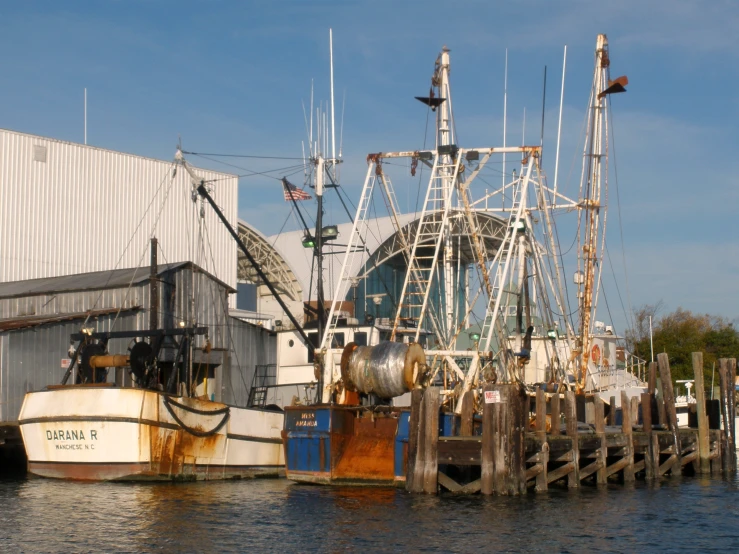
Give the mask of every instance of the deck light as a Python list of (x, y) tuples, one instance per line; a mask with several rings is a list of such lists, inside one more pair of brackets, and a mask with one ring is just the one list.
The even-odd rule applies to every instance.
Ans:
[(306, 234), (302, 240), (302, 246), (305, 248), (315, 248), (315, 242), (312, 236)]
[(338, 228), (335, 224), (330, 226), (322, 227), (322, 231), (321, 235), (324, 240), (332, 240), (338, 238)]

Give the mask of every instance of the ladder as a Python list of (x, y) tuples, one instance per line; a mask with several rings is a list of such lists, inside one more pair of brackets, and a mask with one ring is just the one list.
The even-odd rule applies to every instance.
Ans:
[(360, 243), (364, 246), (362, 237), (367, 235), (368, 227), (367, 218), (374, 188), (377, 178), (377, 161), (370, 161), (364, 185), (360, 197), (350, 236), (346, 248), (339, 277), (336, 286), (327, 320), (328, 322), (319, 346), (319, 351), (333, 344), (333, 338), (338, 323), (339, 313), (337, 307), (347, 295), (352, 281), (352, 273), (357, 255), (360, 251), (364, 256), (366, 247), (360, 249)]
[[(418, 341), (428, 304), (428, 298), (444, 235), (444, 230), (448, 224), (451, 201), (460, 168), (461, 156), (458, 151), (452, 163), (440, 163), (440, 155), (435, 151), (433, 165), (422, 211), (419, 220), (408, 263), (408, 268), (398, 303), (398, 307), (390, 339), (393, 341), (401, 321), (417, 320), (415, 341)], [(434, 244), (433, 253), (429, 253), (426, 245), (430, 242)], [(447, 339), (439, 335), (437, 330), (437, 338), (443, 346)], [(449, 180), (449, 186), (445, 186), (445, 180)]]
[[(521, 176), (513, 187), (512, 202), (506, 235), (496, 256), (498, 262), (492, 288), (492, 292), (483, 322), (481, 333), (485, 351), (491, 351), (493, 329), (497, 327), (499, 342), (506, 339), (500, 324), (502, 293), (504, 289), (505, 283), (509, 276), (510, 261), (517, 244), (518, 230), (519, 226), (526, 221), (524, 212), (526, 201), (526, 191), (531, 175), (532, 168), (535, 164), (531, 157), (526, 172)], [(506, 345), (502, 343), (497, 346), (501, 349)]]
[(266, 365), (256, 365), (251, 387), (249, 391), (249, 395), (247, 405), (249, 407), (254, 407), (263, 408), (266, 403), (268, 389), (276, 384), (276, 364), (268, 364)]

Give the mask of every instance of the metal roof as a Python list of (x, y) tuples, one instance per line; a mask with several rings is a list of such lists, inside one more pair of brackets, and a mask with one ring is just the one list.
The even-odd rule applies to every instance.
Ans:
[(37, 315), (6, 319), (0, 319), (0, 332), (5, 331), (18, 330), (46, 324), (62, 322), (90, 317), (94, 318), (100, 316), (107, 315), (119, 312), (124, 313), (141, 310), (140, 306), (120, 309), (116, 308), (111, 308), (82, 312), (53, 315)]
[[(391, 217), (381, 217), (368, 220), (368, 227), (372, 230), (363, 238), (368, 254), (364, 256), (355, 256), (348, 275), (361, 277), (363, 266), (370, 256), (375, 256), (378, 265), (386, 263), (401, 252), (396, 231)], [(309, 287), (313, 270), (312, 250), (302, 247), (303, 231), (299, 230), (270, 237), (268, 239), (285, 260), (289, 260), (295, 276), (302, 288), (304, 300), (309, 301)], [(352, 222), (338, 225), (339, 237), (335, 246), (328, 242), (324, 251), (325, 293), (327, 298), (331, 298), (340, 275), (345, 247), (352, 230)], [(507, 222), (493, 215), (477, 211), (474, 215), (484, 246), (491, 258), (498, 248), (505, 233)], [(420, 217), (416, 214), (399, 214), (398, 219), (399, 224), (411, 241), (415, 235)], [(451, 217), (452, 235), (466, 237), (471, 233), (461, 211), (453, 210)], [(460, 241), (459, 245), (454, 240), (455, 256), (459, 255), (464, 263), (473, 263), (475, 259), (468, 241)], [(331, 251), (335, 248), (340, 253), (332, 255)], [(315, 279), (312, 294), (315, 295)]]
[[(130, 268), (108, 271), (102, 271), (55, 277), (0, 283), (0, 299), (5, 298), (21, 297), (68, 292), (110, 289), (123, 288), (144, 283), (150, 279), (150, 269), (147, 265), (137, 268)], [(158, 275), (160, 276), (170, 271), (182, 269), (193, 269), (208, 276), (231, 292), (235, 292), (235, 290), (192, 262), (178, 262), (180, 263), (162, 264), (158, 266)]]
[[(292, 266), (265, 236), (246, 221), (238, 220), (238, 233), (245, 246), (278, 291), (294, 301), (302, 301), (303, 288)], [(237, 278), (258, 285), (263, 285), (255, 270), (240, 250), (238, 250)]]

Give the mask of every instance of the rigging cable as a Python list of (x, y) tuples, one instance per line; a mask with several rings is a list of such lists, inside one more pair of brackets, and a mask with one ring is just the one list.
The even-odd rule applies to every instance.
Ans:
[[(129, 240), (114, 267), (109, 273), (108, 279), (106, 281), (104, 287), (93, 304), (90, 312), (96, 308), (113, 276), (113, 272), (117, 270), (125, 255), (132, 243), (148, 214), (155, 200), (167, 179), (174, 164), (174, 163), (169, 167), (168, 167), (161, 181), (132, 234)], [(89, 312), (82, 326), (86, 325), (90, 318), (90, 314)]]
[(182, 153), (184, 154), (202, 157), (210, 156), (221, 157), (241, 158), (258, 159), (268, 159), (291, 160), (302, 160), (302, 158), (293, 157), (271, 156), (244, 155), (236, 154), (208, 153), (200, 153), (185, 151), (183, 149)]
[[(120, 305), (111, 325), (111, 329), (114, 327), (131, 290), (138, 268), (140, 268), (143, 261), (149, 248), (149, 243), (148, 241), (143, 250), (142, 254), (134, 271), (125, 293), (124, 298)], [(173, 175), (167, 188), (163, 199), (148, 238), (153, 238), (164, 208), (175, 180), (174, 175)], [(89, 313), (85, 321), (86, 323), (89, 318)]]
[[(251, 387), (247, 384), (243, 374), (243, 369), (241, 365), (233, 336), (232, 329), (230, 323), (231, 320), (229, 312), (229, 308), (222, 296), (221, 302), (225, 317), (227, 330), (229, 339), (229, 343), (236, 359), (237, 370), (244, 386), (248, 402), (249, 391)], [(207, 225), (205, 225), (205, 235), (210, 256), (213, 267), (213, 272), (214, 276), (216, 264), (214, 259), (212, 247), (208, 232)], [(232, 393), (235, 397), (235, 391), (233, 385), (231, 368), (229, 363), (229, 373), (228, 377)], [(213, 287), (210, 287), (212, 305), (216, 305), (213, 295)]]
[(612, 138), (612, 148), (614, 163), (613, 162), (615, 186), (617, 201), (617, 209), (619, 224), (620, 237), (622, 258), (624, 266), (624, 275), (626, 283), (626, 294), (629, 307), (628, 311), (624, 309), (627, 317), (630, 321), (630, 324), (634, 329), (635, 323), (630, 292), (630, 288), (626, 260), (623, 232), (623, 228), (618, 177), (615, 141), (615, 131), (613, 126), (612, 115), (613, 108), (611, 100), (609, 103), (610, 110), (608, 112)]

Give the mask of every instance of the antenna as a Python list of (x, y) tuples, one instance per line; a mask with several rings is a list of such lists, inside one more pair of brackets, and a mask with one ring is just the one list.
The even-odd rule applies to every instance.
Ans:
[(525, 144), (525, 138), (526, 118), (526, 109), (524, 106), (523, 112), (523, 116), (522, 135), (522, 146), (526, 145)]
[(304, 174), (304, 180), (307, 180), (307, 167), (305, 158), (305, 154), (304, 141), (301, 141), (301, 146), (303, 162)]
[(346, 92), (345, 88), (343, 94), (342, 109), (340, 129), (340, 139), (339, 158), (342, 159), (343, 145), (343, 137), (344, 115), (345, 108)]
[(564, 47), (564, 54), (562, 71), (561, 90), (558, 127), (556, 153), (553, 191), (554, 195), (552, 207), (556, 206), (558, 179), (558, 170), (560, 146), (561, 130), (562, 121), (563, 103), (564, 90), (567, 53), (567, 44)]
[(545, 116), (546, 94), (547, 71), (547, 67), (545, 64), (544, 70), (543, 87), (542, 110), (541, 133), (540, 141), (540, 145), (542, 148), (542, 152), (540, 155), (539, 163), (542, 164), (543, 154), (543, 146), (544, 130)]
[(84, 144), (87, 145), (87, 90), (85, 86), (84, 91)]
[[(503, 126), (503, 147), (506, 148), (506, 138), (507, 108), (507, 87), (508, 65), (508, 50), (506, 47), (505, 52), (505, 59), (504, 82), (504, 103)], [(506, 182), (506, 154), (504, 151), (503, 155), (502, 166), (502, 178), (503, 182), (502, 184), (505, 189)]]
[(330, 49), (330, 90), (331, 112), (331, 130), (332, 152), (332, 159), (336, 160), (335, 141), (335, 128), (334, 105), (334, 79), (333, 56), (332, 28), (329, 29)]
[(314, 88), (313, 79), (311, 79), (311, 85), (310, 108), (310, 115), (309, 148), (312, 157), (314, 157), (316, 154), (313, 147), (313, 125), (314, 95)]

